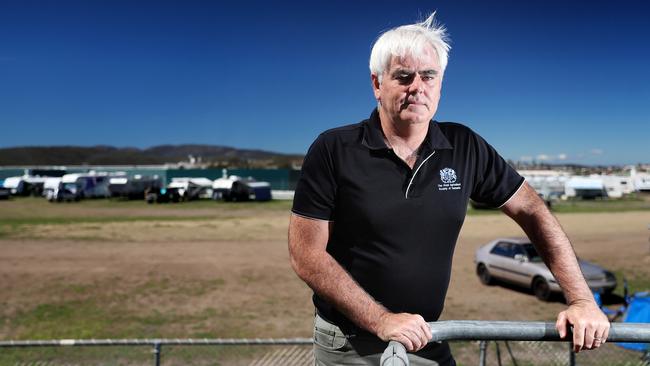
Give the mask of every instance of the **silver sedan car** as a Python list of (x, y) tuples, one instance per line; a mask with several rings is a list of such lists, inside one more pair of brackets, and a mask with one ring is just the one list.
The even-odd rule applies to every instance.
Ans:
[[(561, 289), (551, 272), (541, 259), (530, 240), (526, 238), (499, 238), (480, 247), (475, 253), (476, 272), (481, 282), (486, 285), (490, 285), (499, 280), (530, 288), (538, 299), (548, 301), (553, 293), (560, 293)], [(593, 292), (610, 293), (615, 289), (617, 282), (614, 274), (595, 264), (579, 259), (579, 264), (588, 285)]]

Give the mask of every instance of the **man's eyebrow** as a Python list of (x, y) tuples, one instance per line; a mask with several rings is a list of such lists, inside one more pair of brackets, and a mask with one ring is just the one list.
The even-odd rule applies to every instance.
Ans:
[[(410, 75), (415, 73), (415, 71), (411, 69), (402, 68), (398, 68), (391, 73), (391, 75), (396, 76), (402, 74), (406, 74)], [(428, 69), (416, 72), (420, 75), (424, 75), (429, 76), (438, 75), (439, 71), (435, 69)]]
[(413, 74), (414, 72), (413, 70), (409, 69), (402, 68), (398, 68), (392, 72), (392, 75), (409, 74)]
[(428, 75), (426, 76), (437, 75), (439, 73), (438, 70), (433, 69), (429, 69), (427, 70), (423, 70), (418, 73), (421, 75)]

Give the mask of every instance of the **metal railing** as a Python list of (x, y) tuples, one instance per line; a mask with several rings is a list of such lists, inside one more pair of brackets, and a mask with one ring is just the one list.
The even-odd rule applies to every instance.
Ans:
[[(492, 340), (501, 340), (508, 341), (512, 340), (529, 341), (553, 341), (570, 342), (572, 338), (570, 333), (565, 339), (561, 339), (554, 323), (536, 322), (490, 321), (441, 321), (429, 323), (432, 334), (431, 342), (437, 342), (455, 340), (477, 340), (481, 341)], [(631, 342), (650, 343), (650, 324), (644, 323), (612, 323), (607, 342)], [(380, 366), (408, 366), (409, 362), (405, 347), (399, 342), (391, 341), (381, 357)], [(479, 361), (480, 366), (485, 365), (485, 347), (481, 346)]]
[[(570, 334), (566, 339), (560, 339), (554, 323), (534, 322), (487, 321), (442, 321), (429, 323), (433, 335), (431, 342), (472, 340), (481, 342), (479, 352), (479, 365), (484, 366), (486, 362), (486, 341), (516, 341), (571, 342)], [(0, 341), (0, 348), (20, 347), (55, 347), (78, 346), (152, 346), (153, 361), (156, 366), (161, 365), (161, 355), (164, 346), (274, 346), (278, 345), (291, 346), (308, 346), (313, 344), (312, 338), (252, 339), (209, 339), (84, 339), (40, 340)], [(612, 323), (607, 342), (629, 342), (650, 343), (650, 324), (644, 323)], [(397, 342), (390, 342), (381, 359), (380, 366), (408, 366), (409, 362), (404, 346)], [(270, 363), (287, 365), (286, 361), (279, 363)]]

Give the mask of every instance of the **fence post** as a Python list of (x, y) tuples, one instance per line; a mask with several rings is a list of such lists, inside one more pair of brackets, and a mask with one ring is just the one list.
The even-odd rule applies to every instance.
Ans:
[(157, 343), (154, 343), (154, 347), (153, 351), (154, 357), (154, 365), (156, 366), (160, 366), (161, 350), (162, 347), (160, 343), (159, 342), (155, 342)]
[(569, 342), (569, 365), (571, 366), (575, 366), (576, 364), (576, 355), (574, 351), (573, 350), (573, 342)]
[(479, 366), (485, 366), (486, 364), (486, 357), (487, 345), (487, 341), (480, 341), (480, 346), (479, 344), (480, 349), (479, 358)]

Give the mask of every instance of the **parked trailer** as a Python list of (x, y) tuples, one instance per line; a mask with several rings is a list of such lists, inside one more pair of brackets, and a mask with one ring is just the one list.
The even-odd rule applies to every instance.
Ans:
[(9, 189), (11, 195), (22, 196), (27, 196), (31, 195), (36, 196), (41, 196), (42, 194), (44, 182), (46, 177), (25, 175), (21, 176), (10, 177), (5, 179), (2, 185), (5, 188)]
[(565, 192), (568, 197), (577, 197), (585, 199), (591, 199), (607, 197), (607, 191), (601, 178), (583, 177), (576, 176), (569, 179), (565, 185)]
[(627, 176), (607, 175), (597, 176), (602, 180), (608, 196), (610, 198), (620, 198), (624, 195), (634, 193), (634, 182), (632, 178)]
[(27, 196), (31, 194), (31, 188), (29, 184), (23, 176), (17, 176), (15, 177), (9, 177), (5, 179), (3, 183), (3, 187), (9, 190), (11, 195), (20, 196)]
[(528, 183), (545, 199), (559, 197), (565, 194), (565, 184), (571, 178), (568, 172), (549, 170), (519, 170), (518, 173), (525, 178)]
[(63, 184), (74, 184), (78, 187), (80, 198), (107, 198), (111, 195), (108, 188), (109, 184), (109, 176), (106, 174), (86, 174), (76, 173), (74, 174), (66, 174), (61, 178)]
[(111, 197), (127, 199), (145, 199), (146, 193), (156, 189), (164, 188), (162, 181), (159, 177), (155, 176), (151, 177), (137, 175), (133, 177), (119, 176), (121, 177), (110, 177), (108, 189)]
[(213, 181), (204, 177), (175, 177), (167, 187), (167, 189), (177, 190), (182, 199), (186, 201), (194, 200), (204, 198), (210, 199), (213, 195)]
[(635, 189), (641, 192), (650, 192), (650, 174), (641, 173), (641, 174), (636, 175), (634, 178), (634, 183)]
[(267, 201), (272, 199), (270, 182), (255, 181), (252, 177), (244, 178), (232, 175), (226, 178), (221, 178), (214, 181), (213, 188), (213, 200), (236, 201), (247, 201), (251, 200), (260, 201)]

